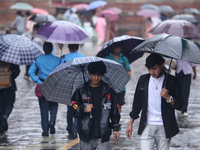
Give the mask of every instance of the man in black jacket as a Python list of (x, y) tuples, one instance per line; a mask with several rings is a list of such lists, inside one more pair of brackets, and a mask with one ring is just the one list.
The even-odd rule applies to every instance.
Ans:
[(10, 64), (10, 68), (12, 72), (11, 77), (12, 86), (4, 89), (0, 89), (0, 133), (2, 133), (8, 130), (8, 125), (7, 120), (11, 113), (14, 106), (15, 98), (15, 91), (17, 91), (17, 89), (16, 85), (15, 80), (18, 76), (20, 72), (20, 70), (19, 66), (14, 64)]
[[(177, 78), (171, 75), (164, 72), (163, 69), (165, 60), (161, 56), (157, 54), (152, 54), (147, 57), (145, 66), (147, 67), (149, 74), (142, 75), (139, 79), (137, 85), (135, 93), (134, 98), (132, 109), (130, 113), (131, 118), (127, 129), (126, 134), (129, 139), (132, 134), (132, 125), (135, 119), (139, 118), (139, 114), (141, 110), (142, 110), (138, 133), (141, 137), (141, 150), (154, 150), (154, 146), (156, 143), (157, 150), (169, 150), (171, 137), (175, 136), (179, 131), (175, 116), (174, 108), (180, 110), (182, 107), (182, 102), (183, 102), (181, 94), (181, 90), (179, 82)], [(162, 83), (166, 83), (165, 85)]]
[(90, 81), (85, 83), (78, 88), (75, 92), (72, 98), (71, 102), (73, 106), (74, 110), (74, 117), (78, 119), (78, 132), (80, 139), (80, 149), (85, 150), (99, 149), (106, 150), (108, 149), (108, 142), (110, 138), (111, 133), (113, 128), (114, 140), (117, 141), (119, 137), (118, 131), (120, 126), (119, 122), (120, 116), (117, 106), (117, 100), (115, 91), (104, 82), (102, 80), (103, 75), (106, 73), (106, 68), (105, 64), (101, 61), (97, 62), (93, 62), (88, 65), (88, 72), (90, 77)]

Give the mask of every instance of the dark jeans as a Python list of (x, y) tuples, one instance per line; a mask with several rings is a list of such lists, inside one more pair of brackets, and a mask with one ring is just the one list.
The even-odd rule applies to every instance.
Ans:
[(0, 125), (1, 123), (1, 119), (4, 115), (5, 116), (8, 118), (10, 115), (14, 107), (15, 99), (15, 92), (16, 91), (12, 90), (1, 89), (0, 92)]
[(41, 98), (39, 98), (39, 103), (41, 115), (41, 123), (43, 131), (43, 132), (47, 132), (48, 134), (49, 128), (49, 110), (50, 112), (50, 122), (54, 122), (55, 124), (56, 118), (58, 107), (58, 103), (46, 101), (47, 100), (43, 97)]
[(28, 76), (29, 76), (28, 72), (30, 68), (31, 65), (26, 65), (26, 70), (25, 75)]
[(190, 90), (191, 80), (191, 74), (189, 74), (185, 75), (183, 72), (182, 70), (179, 74), (176, 73), (175, 75), (179, 80), (181, 86), (183, 101), (182, 111), (181, 109), (182, 113), (187, 112), (188, 101), (189, 97)]
[(77, 133), (77, 118), (73, 118), (73, 107), (72, 106), (68, 106), (67, 117), (67, 130), (70, 134), (73, 133)]

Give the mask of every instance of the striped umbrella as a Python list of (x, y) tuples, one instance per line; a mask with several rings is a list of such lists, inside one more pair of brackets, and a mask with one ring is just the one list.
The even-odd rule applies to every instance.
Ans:
[(94, 62), (102, 61), (105, 63), (107, 70), (106, 74), (103, 76), (102, 80), (111, 86), (116, 92), (120, 92), (125, 86), (130, 79), (130, 77), (122, 65), (114, 61), (97, 57), (93, 56), (89, 56), (91, 57), (86, 57), (76, 58), (66, 63), (60, 65), (51, 72), (51, 73), (46, 79), (40, 89), (39, 89), (44, 96), (48, 101), (56, 102), (64, 104), (71, 105), (70, 101), (73, 94), (77, 88), (85, 82), (89, 81), (88, 69), (87, 67), (89, 63)]

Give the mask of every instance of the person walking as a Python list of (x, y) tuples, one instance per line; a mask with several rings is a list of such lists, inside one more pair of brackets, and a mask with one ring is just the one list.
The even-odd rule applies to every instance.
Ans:
[[(177, 134), (179, 130), (175, 117), (175, 113), (174, 109), (180, 110), (182, 107), (183, 101), (181, 93), (181, 88), (179, 82), (177, 78), (171, 75), (164, 72), (163, 69), (165, 60), (161, 56), (157, 54), (151, 54), (146, 58), (146, 62), (145, 66), (147, 67), (149, 73), (141, 76), (140, 77), (137, 84), (133, 102), (132, 109), (130, 113), (131, 118), (128, 126), (126, 132), (127, 137), (130, 139), (132, 132), (132, 125), (135, 119), (139, 118), (140, 111), (141, 113), (141, 117), (138, 132), (139, 135), (141, 135), (141, 150), (154, 150), (154, 145), (156, 145), (157, 150), (169, 150), (171, 138)], [(162, 84), (166, 82), (166, 85)]]
[(98, 40), (97, 44), (100, 45), (105, 41), (106, 35), (106, 29), (107, 23), (104, 15), (102, 15), (102, 16), (97, 18), (97, 20), (95, 28), (96, 32), (97, 32)]
[(17, 35), (22, 35), (25, 30), (26, 19), (25, 18), (22, 14), (21, 11), (17, 11), (17, 15), (14, 21), (11, 25), (10, 28), (11, 28), (15, 27), (13, 26), (16, 25), (17, 33)]
[(194, 76), (193, 74), (193, 80), (197, 79), (196, 78), (196, 65), (193, 63), (192, 63), (185, 61), (181, 60), (177, 60), (176, 71), (175, 75), (179, 80), (181, 87), (182, 94), (183, 98), (183, 105), (181, 111), (182, 115), (186, 117), (188, 117), (187, 109), (189, 96), (190, 90), (191, 80), (192, 76), (191, 74), (193, 69)]
[[(66, 106), (68, 107), (67, 114), (67, 126), (66, 130), (67, 130), (69, 135), (68, 136), (69, 139), (73, 139), (77, 138), (77, 119), (75, 118), (73, 118), (73, 110), (72, 106)], [(79, 45), (77, 44), (68, 44), (68, 46), (70, 53), (63, 56), (61, 62), (61, 64), (65, 63), (75, 58), (84, 57), (85, 57), (85, 56), (77, 52), (79, 48)]]
[[(45, 53), (44, 55), (40, 56), (34, 61), (29, 70), (28, 73), (31, 78), (37, 85), (42, 84), (49, 74), (59, 65), (60, 65), (60, 58), (57, 57), (52, 55), (51, 53), (53, 49), (53, 47), (52, 43), (46, 42), (45, 42), (43, 46), (43, 49)], [(43, 98), (39, 98), (39, 103), (41, 115), (41, 122), (43, 133), (42, 131), (42, 136), (49, 136), (49, 127), (50, 129), (50, 134), (55, 134), (55, 127), (54, 127), (56, 120), (57, 111), (58, 107), (58, 103), (46, 101), (45, 97), (41, 97)], [(38, 69), (38, 77), (36, 76), (36, 72)], [(50, 122), (49, 119), (49, 111), (50, 113)]]
[[(10, 115), (14, 107), (14, 106), (16, 95), (17, 88), (15, 80), (19, 75), (20, 74), (20, 70), (19, 65), (11, 64), (9, 64), (9, 68), (11, 71), (10, 82), (11, 80), (11, 86), (7, 88), (1, 88), (1, 85), (0, 88), (0, 133), (3, 133), (8, 130), (8, 122), (7, 122)], [(4, 63), (0, 61), (0, 64)]]
[[(109, 59), (117, 62), (123, 65), (130, 77), (131, 75), (131, 69), (129, 63), (128, 58), (121, 53), (123, 45), (121, 44), (114, 44), (113, 47), (113, 49), (111, 53), (109, 53), (109, 55), (104, 58)], [(124, 100), (125, 92), (125, 86), (124, 88), (121, 92), (117, 94), (119, 107), (119, 112), (121, 112), (121, 109), (122, 105), (126, 104), (125, 103), (125, 98)]]
[(90, 80), (82, 85), (76, 90), (71, 99), (71, 102), (73, 106), (74, 111), (73, 116), (78, 119), (78, 132), (80, 140), (80, 150), (108, 150), (108, 141), (110, 140), (110, 136), (113, 129), (114, 141), (116, 141), (119, 139), (119, 135), (118, 131), (120, 126), (119, 122), (120, 116), (117, 106), (117, 96), (114, 90), (106, 83), (102, 81), (102, 78), (106, 72), (106, 68), (105, 64), (101, 61), (97, 62), (93, 62), (88, 65), (88, 73), (90, 77)]

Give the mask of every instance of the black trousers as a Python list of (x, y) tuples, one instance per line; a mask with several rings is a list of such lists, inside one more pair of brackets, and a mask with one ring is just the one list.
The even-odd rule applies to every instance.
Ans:
[(190, 90), (191, 80), (191, 74), (189, 74), (185, 75), (182, 70), (179, 74), (176, 73), (175, 75), (178, 79), (180, 83), (182, 92), (183, 102), (182, 111), (181, 109), (182, 113), (187, 112), (188, 101), (189, 97)]

